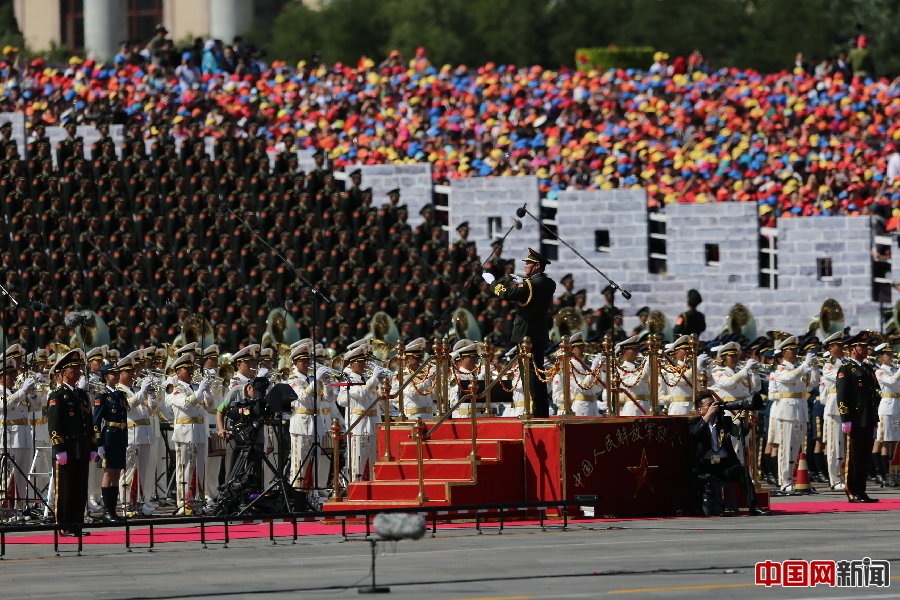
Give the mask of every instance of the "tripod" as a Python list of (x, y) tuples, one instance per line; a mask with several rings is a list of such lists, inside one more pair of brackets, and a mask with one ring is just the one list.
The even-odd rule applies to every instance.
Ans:
[[(50, 515), (54, 513), (26, 472), (17, 462), (9, 450), (9, 433), (7, 429), (10, 425), (8, 417), (8, 387), (4, 381), (2, 395), (3, 437), (2, 452), (0, 452), (0, 473), (4, 478), (4, 488), (8, 497), (10, 490), (6, 489), (10, 482), (22, 477), (27, 487), (26, 498), (13, 497), (14, 504), (20, 500), (28, 500), (28, 491), (33, 491), (37, 500), (43, 505), (45, 514)], [(18, 303), (6, 289), (0, 283), (0, 292), (8, 298), (12, 306), (19, 307)], [(0, 363), (0, 370), (5, 369), (7, 358), (7, 351), (6, 340), (3, 339), (2, 363)], [(4, 308), (2, 322), (4, 335), (8, 330), (8, 324), (9, 312), (8, 308)], [(14, 515), (14, 508), (8, 513), (4, 510), (5, 516)], [(11, 477), (6, 480), (6, 474), (9, 470)]]
[[(271, 462), (263, 449), (258, 446), (256, 442), (263, 422), (259, 422), (243, 428), (238, 427), (238, 454), (227, 480), (223, 485), (219, 486), (220, 496), (212, 513), (218, 516), (234, 513), (235, 517), (249, 514), (252, 509), (263, 513), (294, 512), (311, 510), (308, 500), (294, 490), (284, 476)], [(269, 468), (275, 475), (274, 480), (258, 495), (252, 489), (262, 483), (264, 466)], [(241, 505), (245, 496), (252, 498), (248, 504)], [(272, 493), (277, 487), (277, 493), (273, 498)]]

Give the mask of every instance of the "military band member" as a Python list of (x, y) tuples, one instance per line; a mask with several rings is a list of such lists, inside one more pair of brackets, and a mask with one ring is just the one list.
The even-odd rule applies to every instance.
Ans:
[(159, 399), (151, 378), (144, 376), (139, 387), (135, 385), (135, 359), (129, 356), (120, 360), (116, 365), (119, 375), (119, 381), (117, 389), (125, 395), (127, 410), (127, 446), (125, 468), (121, 481), (120, 495), (133, 511), (140, 510), (144, 516), (149, 516), (158, 505), (151, 500), (155, 484), (154, 473), (149, 469), (150, 455), (154, 438), (154, 431), (150, 415), (157, 410)]
[(174, 362), (172, 366), (178, 379), (166, 397), (166, 402), (172, 407), (175, 418), (173, 437), (176, 447), (176, 487), (178, 507), (176, 514), (192, 514), (196, 505), (204, 500), (205, 467), (208, 448), (208, 427), (206, 423), (207, 408), (212, 401), (212, 397), (209, 391), (209, 380), (204, 378), (199, 384), (191, 384), (194, 371), (194, 360), (192, 354), (185, 354)]
[(814, 354), (807, 354), (802, 363), (797, 366), (798, 352), (798, 340), (796, 336), (791, 336), (776, 344), (776, 352), (780, 353), (781, 361), (773, 375), (772, 388), (778, 395), (775, 418), (778, 422), (778, 463), (780, 491), (784, 493), (793, 492), (795, 464), (806, 440), (808, 423), (808, 382), (806, 378), (810, 371)]
[(373, 367), (372, 374), (366, 377), (366, 363), (367, 355), (365, 345), (350, 350), (343, 356), (350, 369), (349, 383), (356, 384), (341, 388), (337, 403), (347, 409), (348, 427), (354, 427), (347, 431), (347, 442), (349, 446), (350, 481), (368, 481), (373, 479), (375, 462), (377, 457), (376, 428), (382, 414), (381, 405), (376, 400), (380, 397), (380, 379), (390, 373), (387, 369), (377, 365)]
[[(754, 359), (748, 359), (743, 366), (738, 365), (739, 361), (741, 348), (737, 342), (730, 342), (717, 347), (717, 358), (722, 364), (713, 367), (712, 384), (709, 389), (716, 394), (721, 401), (728, 402), (746, 399), (759, 392), (761, 387), (757, 367), (759, 362)], [(745, 464), (745, 455), (742, 437), (732, 437), (736, 454), (741, 463)], [(734, 419), (740, 416), (726, 410), (724, 414)]]
[(91, 402), (86, 392), (76, 386), (82, 376), (85, 355), (81, 349), (74, 349), (58, 359), (51, 370), (51, 375), (57, 374), (61, 376), (61, 385), (48, 397), (48, 423), (55, 462), (54, 477), (56, 484), (56, 497), (54, 502), (56, 522), (66, 527), (60, 529), (61, 536), (91, 535), (87, 532), (81, 533), (81, 525), (87, 499), (87, 484), (90, 465), (97, 457), (94, 434)]
[(825, 448), (826, 471), (828, 475), (830, 485), (832, 490), (845, 490), (845, 485), (842, 480), (842, 471), (841, 466), (845, 456), (845, 442), (844, 435), (841, 431), (841, 421), (837, 403), (837, 377), (844, 360), (844, 333), (840, 331), (826, 338), (823, 345), (827, 348), (830, 359), (822, 366), (819, 388), (819, 397), (824, 404), (823, 427), (823, 441)]
[(217, 345), (212, 345), (199, 351), (198, 359), (202, 368), (210, 378), (209, 392), (211, 400), (207, 406), (207, 424), (209, 431), (207, 462), (205, 470), (206, 475), (204, 488), (206, 501), (208, 506), (214, 504), (219, 494), (220, 476), (222, 472), (226, 446), (225, 439), (218, 437), (216, 416), (218, 407), (224, 399), (225, 391), (223, 385), (218, 379), (213, 382), (213, 378), (217, 378), (219, 355), (219, 349)]
[(504, 300), (517, 302), (517, 310), (510, 341), (518, 345), (528, 336), (532, 345), (532, 357), (529, 389), (532, 395), (531, 407), (534, 417), (545, 418), (549, 416), (549, 397), (546, 383), (541, 380), (536, 370), (543, 368), (549, 337), (547, 325), (554, 300), (555, 282), (544, 273), (545, 268), (552, 263), (539, 253), (530, 248), (525, 259), (525, 279), (512, 275), (512, 285), (508, 286), (500, 283), (494, 284), (494, 278), (489, 272), (482, 275), (486, 282), (494, 285), (493, 293)]
[(620, 416), (627, 417), (645, 416), (650, 413), (649, 361), (644, 359), (639, 360), (639, 350), (641, 346), (639, 336), (634, 336), (616, 345), (616, 350), (620, 355), (621, 361), (618, 367), (620, 375), (621, 385), (626, 392), (619, 394)]
[[(463, 339), (454, 344), (450, 356), (453, 366), (454, 380), (450, 382), (449, 395), (449, 407), (455, 406), (460, 399), (470, 393), (479, 394), (475, 382), (485, 379), (480, 371), (478, 345), (477, 343), (467, 339)], [(470, 418), (472, 405), (469, 400), (460, 404), (452, 413), (452, 418)], [(475, 404), (478, 417), (483, 416), (484, 406), (483, 400), (479, 399)]]
[(874, 441), (874, 435), (878, 420), (879, 387), (873, 370), (865, 361), (869, 353), (867, 335), (864, 331), (846, 341), (849, 351), (849, 355), (839, 370), (837, 378), (837, 401), (842, 423), (842, 432), (848, 435), (846, 450), (845, 492), (850, 503), (870, 503), (879, 501), (868, 496), (866, 492), (866, 477)]
[(103, 501), (104, 511), (100, 518), (110, 522), (123, 521), (116, 511), (119, 495), (119, 482), (122, 470), (126, 468), (126, 453), (128, 440), (127, 425), (127, 401), (124, 393), (118, 389), (119, 373), (117, 364), (106, 364), (101, 369), (101, 376), (104, 381), (105, 389), (95, 394), (93, 414), (94, 429), (98, 445), (98, 453), (103, 474), (101, 485), (101, 496)]
[[(408, 420), (415, 420), (420, 418), (424, 420), (433, 418), (435, 414), (434, 383), (436, 371), (431, 365), (422, 370), (403, 390), (403, 412)], [(391, 380), (391, 396), (397, 395), (400, 389), (401, 379), (405, 380), (413, 375), (420, 367), (424, 358), (426, 340), (421, 337), (410, 341), (405, 348), (405, 373), (394, 375)], [(399, 402), (399, 396), (394, 402)]]
[[(164, 497), (166, 492), (157, 485), (160, 481), (164, 487), (167, 479), (165, 475), (167, 446), (161, 426), (161, 409), (165, 406), (164, 397), (160, 394), (156, 400), (156, 408), (150, 412), (150, 419), (153, 432), (153, 437), (149, 453), (149, 461), (147, 467), (147, 474), (148, 478), (152, 477), (152, 485), (147, 488), (148, 499), (156, 506), (157, 504), (153, 497)], [(151, 352), (149, 347), (145, 352), (149, 362), (148, 368), (158, 372), (163, 372), (167, 354), (165, 348), (156, 348)], [(159, 384), (164, 389), (165, 385), (164, 380), (159, 380)]]
[(876, 440), (881, 446), (879, 456), (874, 458), (879, 459), (880, 474), (886, 482), (890, 474), (890, 460), (893, 455), (897, 441), (900, 441), (900, 368), (894, 367), (894, 358), (893, 347), (888, 343), (883, 343), (875, 348), (875, 352), (880, 355), (881, 363), (876, 370), (876, 378), (881, 388), (881, 400), (878, 407), (878, 427)]
[[(291, 439), (290, 481), (294, 487), (300, 489), (326, 488), (328, 478), (330, 462), (321, 449), (330, 435), (330, 416), (332, 403), (324, 401), (330, 369), (323, 366), (317, 367), (314, 382), (313, 373), (310, 369), (313, 349), (313, 344), (310, 339), (303, 343), (295, 346), (289, 357), (296, 370), (296, 375), (290, 379), (289, 384), (297, 395), (297, 399), (291, 402), (292, 412), (289, 428)], [(314, 461), (310, 452), (317, 435), (321, 447)], [(313, 462), (316, 463), (316, 477), (313, 481)]]
[(671, 373), (662, 368), (659, 370), (661, 387), (660, 395), (661, 403), (667, 404), (667, 415), (689, 415), (693, 407), (692, 368), (686, 362), (691, 346), (691, 338), (687, 335), (679, 336), (673, 343), (665, 345), (665, 350), (667, 354), (675, 353), (670, 365), (682, 373)]
[[(589, 369), (584, 363), (584, 341), (582, 332), (576, 332), (570, 338), (572, 356), (570, 363), (569, 395), (571, 402), (571, 408), (575, 416), (599, 416), (599, 409), (596, 399), (597, 394), (603, 389), (603, 381), (599, 375), (594, 375), (602, 359), (602, 354), (596, 355)], [(565, 404), (565, 392), (561, 367), (552, 380), (552, 398), (557, 407), (563, 408)]]
[[(33, 397), (30, 403), (29, 421), (32, 431), (32, 437), (34, 446), (33, 473), (52, 473), (52, 455), (50, 450), (49, 431), (47, 424), (47, 401), (50, 389), (48, 384), (39, 388), (40, 383), (48, 383), (43, 374), (49, 369), (48, 361), (51, 353), (44, 349), (39, 349), (34, 353), (35, 359), (36, 383), (33, 389)], [(52, 493), (48, 491), (48, 497), (52, 497)]]
[(0, 448), (6, 448), (15, 462), (15, 466), (5, 460), (0, 489), (4, 489), (9, 502), (3, 502), (8, 508), (17, 509), (17, 518), (20, 514), (19, 509), (25, 508), (25, 502), (28, 477), (22, 474), (29, 471), (33, 454), (33, 444), (32, 429), (28, 418), (31, 402), (36, 401), (34, 390), (35, 380), (27, 377), (16, 390), (15, 383), (17, 375), (15, 358), (9, 358), (0, 370), (2, 378), (2, 388), (0, 388), (0, 400), (6, 400), (6, 419), (3, 425), (3, 440), (0, 440)]
[[(101, 368), (105, 364), (108, 346), (105, 345), (88, 350), (86, 354), (88, 369), (79, 383), (79, 387), (86, 390), (90, 397), (95, 389), (101, 389), (104, 385), (101, 375)], [(88, 485), (88, 510), (100, 510), (104, 509), (102, 497), (101, 482), (103, 473), (101, 469), (90, 469)]]

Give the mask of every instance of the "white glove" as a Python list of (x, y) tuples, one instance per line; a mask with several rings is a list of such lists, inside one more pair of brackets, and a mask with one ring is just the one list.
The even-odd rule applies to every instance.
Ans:
[(495, 281), (495, 277), (492, 274), (488, 272), (484, 272), (483, 274), (482, 272), (482, 277), (487, 284), (491, 284)]
[(36, 373), (34, 379), (35, 377), (35, 381), (42, 383), (46, 381), (45, 377), (40, 373)]
[(208, 379), (203, 379), (198, 386), (197, 392), (197, 396), (201, 396), (206, 395), (209, 391), (210, 384)]
[(66, 465), (67, 463), (67, 453), (68, 452), (65, 451), (58, 453), (56, 455), (57, 462), (61, 465)]
[(392, 375), (392, 372), (388, 369), (384, 367), (380, 366), (376, 366), (374, 369), (374, 373), (376, 377), (380, 379), (389, 374)]
[[(84, 390), (86, 390), (88, 386), (88, 381), (87, 379), (83, 374), (78, 381), (76, 385), (77, 388)], [(66, 463), (62, 463), (60, 464), (64, 464)]]
[(753, 369), (754, 368), (758, 365), (758, 361), (754, 359), (750, 358), (752, 359), (748, 359), (745, 365), (744, 369), (749, 370)]
[(697, 362), (698, 366), (699, 367), (701, 368), (705, 366), (709, 359), (708, 355), (706, 353), (702, 353), (704, 354), (700, 354), (697, 358)]
[(522, 282), (523, 278), (514, 274), (512, 274), (509, 276), (512, 281), (517, 284)]
[(101, 459), (105, 458), (105, 447), (103, 446), (99, 446), (97, 450), (97, 454)]
[(805, 357), (803, 363), (803, 367), (809, 367), (812, 361), (815, 357), (814, 353), (810, 352)]
[(269, 371), (267, 368), (260, 368), (256, 376), (259, 377), (265, 377)]
[(602, 354), (597, 354), (592, 361), (590, 369), (593, 371), (597, 369), (599, 365), (603, 363), (604, 361), (604, 355)]
[(152, 380), (149, 378), (144, 378), (140, 387), (140, 393), (146, 393), (149, 388), (150, 388), (152, 384)]
[(23, 382), (21, 387), (21, 391), (27, 391), (34, 386), (35, 382), (35, 379), (31, 377), (27, 377)]
[(326, 378), (331, 372), (330, 368), (322, 366), (316, 370), (315, 374), (317, 380), (321, 380)]
[(607, 410), (608, 406), (608, 405), (606, 401), (600, 401), (598, 404), (599, 410), (603, 410), (603, 411)]

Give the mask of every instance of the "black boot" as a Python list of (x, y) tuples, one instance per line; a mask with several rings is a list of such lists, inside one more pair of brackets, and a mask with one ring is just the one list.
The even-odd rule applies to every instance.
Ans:
[(766, 479), (768, 484), (778, 486), (777, 467), (777, 457), (770, 454), (765, 454), (766, 458), (769, 465), (768, 471), (768, 475)]
[(893, 487), (892, 484), (893, 478), (890, 477), (890, 457), (885, 454), (881, 454), (880, 458), (881, 462), (882, 470), (885, 482), (884, 485), (888, 487)]
[(818, 465), (819, 478), (817, 482), (825, 484), (829, 483), (830, 481), (827, 463), (825, 455), (823, 452), (818, 452), (814, 454), (815, 460)]
[(881, 454), (873, 452), (871, 456), (871, 461), (873, 468), (875, 472), (875, 476), (874, 481), (883, 487), (885, 482), (885, 478), (882, 469)]
[(116, 507), (118, 500), (118, 486), (101, 487), (102, 496), (104, 503), (105, 510), (101, 517), (104, 520), (110, 522), (118, 522), (125, 520), (117, 514)]

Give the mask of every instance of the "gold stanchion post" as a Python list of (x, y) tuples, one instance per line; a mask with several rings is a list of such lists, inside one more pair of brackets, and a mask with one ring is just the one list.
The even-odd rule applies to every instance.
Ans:
[(649, 348), (650, 386), (650, 401), (651, 415), (656, 416), (660, 415), (659, 398), (659, 355), (661, 347), (661, 336), (658, 334), (651, 334), (649, 338)]
[(697, 358), (699, 354), (700, 345), (696, 334), (691, 334), (690, 346), (691, 350), (688, 359), (691, 363), (691, 378), (692, 400), (692, 407), (695, 406), (697, 393), (701, 390), (698, 389), (698, 365)]
[(342, 437), (342, 428), (338, 419), (334, 419), (331, 428), (331, 436), (333, 440), (333, 452), (332, 456), (333, 470), (333, 491), (331, 500), (337, 502), (341, 500), (340, 493), (340, 445)]
[(530, 337), (526, 337), (520, 345), (519, 350), (520, 370), (520, 374), (523, 383), (524, 399), (524, 409), (522, 417), (525, 421), (531, 419), (532, 415), (532, 397), (530, 372), (532, 359), (530, 355), (532, 348)]
[(390, 397), (390, 380), (385, 380), (381, 382), (382, 387), (383, 409), (383, 415), (385, 430), (384, 443), (385, 447), (382, 456), (381, 460), (385, 462), (393, 461), (393, 457), (391, 453), (391, 427), (392, 423)]
[(618, 417), (618, 395), (615, 391), (618, 385), (617, 376), (617, 367), (615, 362), (614, 349), (611, 335), (607, 334), (603, 339), (601, 348), (605, 358), (606, 370), (607, 411), (610, 417)]
[(492, 371), (493, 353), (494, 349), (492, 344), (487, 340), (483, 345), (483, 356), (485, 391), (484, 399), (485, 407), (485, 414), (489, 417), (491, 414), (491, 392), (490, 387), (492, 375)]
[(397, 378), (399, 391), (397, 399), (399, 418), (400, 421), (406, 421), (407, 419), (405, 412), (404, 392), (404, 388), (403, 384), (406, 373), (405, 344), (401, 341), (397, 347), (398, 364), (399, 363)]
[(561, 369), (563, 392), (563, 416), (570, 416), (573, 414), (572, 407), (571, 387), (572, 371), (571, 363), (572, 359), (572, 349), (569, 336), (563, 336), (561, 340), (559, 358), (562, 362)]

